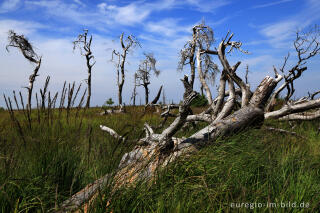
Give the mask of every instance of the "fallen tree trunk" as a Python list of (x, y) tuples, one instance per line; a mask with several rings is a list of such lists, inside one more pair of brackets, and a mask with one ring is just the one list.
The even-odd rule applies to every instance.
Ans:
[[(116, 182), (114, 187), (118, 188), (124, 185), (136, 182), (137, 180), (149, 179), (153, 177), (157, 169), (167, 165), (179, 156), (185, 153), (193, 152), (198, 150), (206, 144), (214, 142), (218, 137), (222, 137), (239, 132), (245, 128), (262, 125), (264, 119), (263, 104), (276, 85), (276, 80), (270, 77), (266, 77), (261, 83), (252, 97), (249, 105), (222, 119), (214, 121), (206, 127), (185, 139), (172, 137), (182, 126), (187, 121), (188, 115), (188, 109), (191, 102), (197, 94), (191, 89), (186, 76), (183, 80), (186, 90), (183, 103), (179, 109), (179, 115), (171, 125), (160, 134), (155, 134), (149, 125), (145, 125), (146, 137), (139, 140), (138, 145), (130, 152), (125, 154), (120, 161), (118, 172), (114, 176)], [(72, 210), (79, 208), (91, 198), (95, 195), (94, 191), (96, 192), (104, 186), (104, 181), (98, 181), (89, 185), (83, 190), (73, 196), (62, 204), (63, 209)], [(116, 138), (122, 137), (113, 130), (107, 127), (101, 126), (102, 130), (107, 131)], [(88, 194), (88, 188), (91, 190)]]
[[(190, 115), (190, 104), (198, 94), (193, 89), (186, 76), (182, 80), (185, 90), (182, 103), (177, 106), (167, 106), (166, 111), (163, 115), (166, 119), (170, 114), (170, 109), (175, 108), (179, 108), (179, 112), (174, 121), (160, 133), (155, 133), (153, 129), (147, 124), (145, 124), (145, 137), (139, 139), (137, 144), (132, 151), (124, 154), (113, 177), (113, 186), (112, 190), (116, 190), (123, 186), (136, 183), (137, 181), (153, 179), (158, 168), (163, 168), (183, 154), (195, 152), (207, 145), (215, 142), (217, 138), (229, 136), (247, 128), (259, 128), (263, 123), (264, 119), (291, 119), (296, 118), (301, 115), (300, 113), (310, 109), (315, 109), (320, 107), (320, 99), (316, 100), (301, 100), (291, 103), (289, 100), (293, 93), (293, 81), (301, 76), (301, 73), (306, 70), (305, 61), (317, 54), (320, 50), (319, 43), (314, 40), (307, 41), (305, 38), (301, 44), (300, 38), (298, 33), (295, 43), (296, 50), (298, 54), (298, 63), (289, 70), (290, 75), (284, 76), (288, 91), (286, 99), (287, 103), (279, 110), (272, 112), (264, 112), (269, 100), (274, 101), (275, 96), (271, 94), (283, 78), (274, 67), (275, 78), (268, 76), (265, 77), (253, 93), (250, 89), (250, 85), (243, 81), (236, 73), (237, 68), (242, 64), (238, 61), (234, 66), (230, 66), (225, 53), (230, 52), (234, 49), (244, 52), (241, 48), (242, 42), (231, 41), (233, 34), (229, 34), (220, 42), (219, 47), (214, 50), (199, 50), (197, 54), (210, 54), (218, 56), (223, 68), (219, 90), (219, 96), (215, 99), (211, 99), (209, 108), (201, 113), (194, 115)], [(82, 207), (84, 204), (89, 205), (90, 201), (105, 184), (103, 180), (109, 176), (107, 175), (87, 187), (76, 194), (62, 204), (62, 212), (65, 209), (72, 211)], [(183, 127), (186, 122), (194, 122), (192, 121), (206, 122), (208, 125), (187, 138), (178, 138), (173, 136)], [(108, 127), (101, 126), (101, 129), (108, 132), (116, 138), (124, 139), (115, 131)], [(237, 95), (241, 95), (241, 105), (239, 110), (235, 108)], [(308, 114), (309, 118), (316, 118), (320, 116), (318, 111), (312, 114)], [(310, 42), (306, 49), (301, 46), (306, 42)], [(235, 83), (242, 90), (239, 93), (235, 88)], [(201, 64), (202, 57), (197, 57), (198, 64)], [(199, 25), (198, 28), (207, 28), (207, 26)], [(280, 69), (283, 73), (284, 66)], [(226, 81), (228, 88), (226, 93)], [(112, 197), (108, 199), (112, 203)], [(225, 101), (225, 96), (229, 97)], [(87, 192), (90, 187), (90, 193)], [(303, 56), (308, 53), (309, 55)]]

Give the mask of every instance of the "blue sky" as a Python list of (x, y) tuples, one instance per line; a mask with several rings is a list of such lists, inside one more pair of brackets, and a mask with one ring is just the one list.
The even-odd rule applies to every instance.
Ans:
[[(119, 49), (119, 37), (122, 32), (135, 35), (143, 47), (135, 50), (129, 55), (126, 70), (126, 80), (124, 88), (124, 103), (129, 103), (133, 86), (133, 75), (143, 57), (143, 52), (153, 52), (157, 60), (157, 66), (162, 72), (158, 78), (151, 77), (150, 93), (151, 99), (155, 94), (157, 89), (163, 84), (168, 101), (179, 101), (183, 93), (183, 87), (179, 80), (184, 74), (176, 71), (179, 51), (191, 37), (191, 27), (203, 20), (213, 28), (217, 45), (229, 30), (235, 34), (234, 39), (243, 42), (243, 49), (248, 50), (251, 54), (234, 53), (229, 56), (231, 64), (241, 59), (242, 63), (238, 70), (240, 76), (244, 76), (246, 63), (250, 68), (249, 80), (253, 90), (265, 75), (273, 75), (272, 66), (281, 66), (284, 57), (289, 51), (291, 55), (289, 64), (296, 60), (292, 43), (297, 29), (303, 29), (311, 25), (319, 23), (320, 15), (320, 0), (231, 0), (156, 0), (152, 1), (80, 0), (1, 0), (0, 5), (0, 93), (11, 94), (12, 90), (27, 92), (22, 87), (27, 85), (27, 80), (32, 71), (33, 65), (26, 61), (18, 51), (13, 49), (8, 52), (4, 49), (7, 43), (7, 32), (11, 29), (26, 35), (35, 47), (37, 53), (43, 57), (43, 63), (35, 84), (36, 91), (42, 86), (47, 75), (51, 76), (50, 91), (60, 91), (64, 81), (80, 83), (86, 78), (86, 70), (85, 59), (76, 51), (72, 52), (72, 42), (83, 29), (89, 29), (89, 33), (93, 33), (93, 54), (97, 63), (93, 68), (92, 79), (93, 90), (92, 99), (92, 105), (102, 105), (105, 100), (110, 97), (117, 101), (117, 92), (115, 66), (110, 62), (112, 49)], [(296, 83), (296, 97), (301, 96), (320, 88), (319, 56), (308, 63), (308, 70)], [(137, 101), (144, 100), (143, 88), (139, 88)], [(0, 106), (4, 106), (4, 101), (0, 98)], [(212, 91), (216, 93), (216, 86), (212, 86)], [(218, 59), (213, 59), (220, 66)], [(188, 73), (187, 66), (184, 73)], [(197, 83), (196, 89), (200, 88)]]

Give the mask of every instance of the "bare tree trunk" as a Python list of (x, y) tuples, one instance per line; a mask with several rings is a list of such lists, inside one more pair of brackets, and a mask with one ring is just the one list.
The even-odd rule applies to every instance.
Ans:
[(41, 64), (41, 58), (40, 58), (35, 69), (34, 70), (33, 74), (31, 75), (30, 75), (29, 79), (29, 83), (28, 87), (26, 87), (28, 91), (28, 98), (27, 109), (31, 112), (32, 96), (33, 89), (35, 78), (39, 75), (37, 74), (40, 68)]
[(134, 87), (133, 96), (133, 106), (136, 106), (136, 86)]
[(124, 83), (118, 85), (118, 101), (119, 105), (122, 105), (122, 94), (123, 84)]
[(151, 102), (150, 104), (156, 104), (160, 98), (161, 94), (161, 93), (163, 86), (161, 85), (156, 96), (155, 97)]
[(190, 85), (192, 86), (193, 89), (194, 81), (194, 80), (196, 76), (196, 69), (194, 60), (190, 61), (190, 71), (191, 69), (190, 74), (190, 79), (191, 77), (190, 81)]
[(145, 93), (145, 103), (146, 105), (150, 102), (148, 101), (149, 99), (149, 93), (148, 84), (144, 84), (143, 87), (144, 85)]
[(125, 63), (127, 52), (128, 51), (124, 50), (123, 55), (123, 56), (120, 67), (121, 75), (121, 80), (119, 84), (118, 83), (119, 90), (118, 88), (119, 101), (119, 105), (122, 105), (122, 92), (125, 79)]
[(91, 66), (89, 66), (88, 69), (88, 77), (87, 81), (88, 87), (88, 92), (86, 104), (86, 108), (89, 108), (90, 107), (91, 93)]
[(133, 100), (133, 106), (137, 105), (136, 104), (136, 99), (137, 91), (136, 93), (137, 82), (138, 84), (137, 79), (137, 73), (135, 73), (134, 76), (134, 86), (132, 95), (131, 99)]
[(88, 40), (88, 31), (89, 30), (85, 29), (83, 34), (78, 35), (78, 39), (73, 42), (74, 46), (73, 49), (74, 49), (79, 46), (81, 55), (85, 56), (86, 60), (87, 70), (88, 74), (88, 78), (86, 80), (87, 85), (88, 85), (87, 89), (88, 93), (85, 107), (88, 108), (90, 107), (91, 93), (92, 95), (91, 84), (91, 78), (92, 68), (95, 64), (96, 62), (91, 63), (91, 59), (92, 61), (94, 58), (91, 51), (92, 38), (92, 34)]
[(162, 104), (166, 105), (164, 104), (166, 104), (166, 100), (165, 91), (163, 88), (162, 97)]
[(202, 67), (201, 52), (200, 54), (201, 49), (199, 48), (198, 47), (197, 56), (197, 67), (199, 75), (199, 77), (201, 84), (203, 87), (206, 93), (207, 98), (208, 100), (208, 104), (211, 105), (213, 103), (212, 98), (211, 92), (209, 86), (208, 86), (204, 77), (204, 75), (202, 71)]

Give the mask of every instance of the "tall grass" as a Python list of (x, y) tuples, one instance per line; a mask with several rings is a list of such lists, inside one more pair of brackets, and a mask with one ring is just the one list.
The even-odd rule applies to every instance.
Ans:
[[(90, 211), (95, 212), (109, 211), (120, 212), (245, 212), (249, 210), (256, 212), (302, 212), (306, 211), (313, 212), (320, 211), (320, 137), (317, 130), (319, 122), (298, 122), (294, 131), (303, 137), (282, 134), (263, 129), (249, 129), (237, 135), (220, 139), (194, 155), (181, 158), (164, 169), (160, 170), (151, 183), (138, 183), (133, 186), (113, 192), (110, 199), (110, 185), (107, 185), (99, 195)], [(151, 112), (144, 113), (142, 107), (127, 107), (127, 113), (103, 116), (99, 115), (102, 109), (96, 108), (86, 109), (82, 107), (85, 91), (81, 96), (77, 97), (80, 89), (73, 84), (65, 84), (60, 94), (50, 95), (45, 86), (37, 97), (37, 107), (30, 111), (24, 106), (22, 96), (6, 97), (8, 110), (0, 112), (0, 212), (42, 212), (55, 211), (64, 200), (90, 183), (106, 174), (115, 172), (122, 155), (136, 146), (134, 140), (143, 136), (143, 125), (145, 121), (154, 126), (158, 126), (161, 122), (159, 115)], [(310, 208), (232, 208), (231, 203), (278, 203), (289, 202), (310, 203)], [(123, 141), (116, 140), (99, 129), (100, 124), (107, 125), (131, 140)], [(287, 122), (267, 121), (265, 125), (278, 127), (290, 130), (290, 126)], [(178, 137), (192, 134), (197, 129), (187, 130), (177, 133)], [(199, 123), (198, 129), (206, 125)], [(196, 107), (193, 112), (200, 111)], [(79, 104), (74, 103), (77, 98)]]
[(114, 171), (124, 153), (130, 151), (135, 144), (131, 140), (123, 142), (115, 139), (100, 130), (99, 125), (103, 124), (112, 127), (121, 134), (131, 139), (138, 138), (142, 132), (143, 122), (147, 120), (154, 124), (155, 115), (149, 115), (141, 117), (142, 113), (136, 113), (143, 109), (130, 107), (127, 114), (100, 116), (101, 108), (82, 108), (85, 91), (78, 99), (79, 104), (74, 104), (81, 86), (76, 90), (75, 84), (65, 84), (58, 98), (58, 92), (52, 97), (47, 90), (49, 79), (48, 77), (44, 88), (40, 91), (40, 95), (36, 94), (36, 108), (30, 111), (24, 106), (22, 94), (19, 98), (13, 92), (13, 98), (4, 96), (8, 109), (0, 111), (0, 212), (32, 212), (36, 211), (45, 212), (57, 210), (61, 202), (90, 183), (104, 175)]
[[(210, 146), (191, 156), (182, 158), (168, 167), (158, 172), (152, 184), (141, 183), (126, 189), (121, 189), (113, 198), (108, 210), (115, 212), (246, 212), (250, 211), (257, 212), (320, 212), (320, 206), (320, 137), (317, 131), (319, 122), (302, 122), (294, 129), (298, 134), (306, 137), (307, 139), (277, 133), (262, 129), (250, 129), (238, 135), (220, 139)], [(298, 205), (302, 203), (309, 204), (309, 208), (281, 208), (281, 203), (288, 205), (289, 201)], [(264, 125), (272, 125), (287, 128), (288, 124), (271, 121)], [(235, 207), (236, 203), (252, 203), (252, 207), (243, 205), (241, 209)], [(276, 203), (277, 207), (266, 207), (266, 204)], [(264, 207), (257, 207), (258, 203), (264, 204)]]

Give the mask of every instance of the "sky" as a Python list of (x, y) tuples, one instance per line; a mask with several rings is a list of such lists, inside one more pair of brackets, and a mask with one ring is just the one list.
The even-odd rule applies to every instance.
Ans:
[[(182, 99), (183, 91), (183, 86), (179, 79), (190, 72), (187, 66), (182, 73), (177, 71), (179, 52), (186, 42), (191, 39), (193, 26), (203, 21), (213, 29), (216, 42), (213, 46), (217, 46), (228, 31), (235, 33), (233, 39), (243, 43), (242, 48), (251, 54), (246, 54), (235, 52), (227, 56), (232, 64), (240, 60), (242, 63), (237, 71), (240, 76), (244, 76), (246, 65), (249, 65), (249, 81), (253, 90), (266, 75), (274, 75), (272, 66), (281, 67), (285, 57), (290, 51), (289, 65), (295, 63), (297, 59), (293, 46), (293, 42), (296, 30), (302, 30), (319, 23), (320, 15), (320, 1), (315, 0), (152, 0), (131, 1), (127, 0), (0, 0), (0, 92), (10, 96), (13, 90), (25, 93), (29, 75), (33, 72), (34, 65), (27, 61), (18, 50), (12, 48), (7, 51), (6, 46), (8, 42), (8, 31), (13, 30), (19, 34), (24, 34), (34, 46), (36, 53), (42, 57), (42, 64), (35, 85), (34, 91), (38, 91), (43, 85), (47, 76), (51, 77), (49, 88), (52, 92), (61, 91), (64, 80), (69, 83), (84, 84), (87, 77), (86, 64), (85, 58), (77, 50), (73, 51), (73, 42), (84, 29), (88, 29), (93, 38), (92, 45), (92, 50), (96, 63), (92, 70), (92, 106), (101, 105), (110, 97), (117, 103), (116, 69), (111, 60), (112, 49), (120, 50), (119, 37), (123, 31), (126, 35), (134, 35), (140, 42), (142, 48), (136, 48), (128, 55), (126, 67), (126, 77), (123, 94), (124, 103), (129, 104), (133, 88), (133, 76), (143, 58), (143, 53), (153, 53), (157, 61), (156, 66), (162, 72), (158, 77), (152, 76), (150, 87), (150, 100), (154, 97), (160, 85), (164, 85), (164, 89), (167, 102), (178, 102)], [(295, 83), (296, 91), (295, 96), (300, 97), (320, 89), (319, 57), (315, 57), (307, 63), (308, 69)], [(144, 103), (144, 88), (138, 88), (137, 104)], [(211, 85), (212, 91), (216, 95), (217, 85)], [(194, 89), (199, 90), (199, 78)], [(0, 97), (0, 106), (4, 106), (4, 100)], [(221, 67), (218, 59), (213, 57), (214, 61)]]

